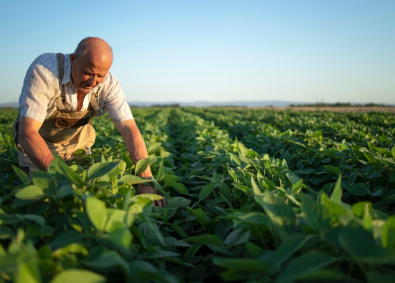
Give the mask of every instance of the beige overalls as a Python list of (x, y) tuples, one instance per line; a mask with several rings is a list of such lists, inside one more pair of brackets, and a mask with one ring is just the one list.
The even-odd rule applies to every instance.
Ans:
[[(62, 92), (55, 100), (56, 110), (51, 116), (44, 121), (39, 131), (39, 133), (46, 143), (51, 152), (58, 155), (67, 161), (71, 160), (76, 157), (73, 153), (79, 149), (84, 149), (87, 154), (91, 154), (90, 149), (95, 141), (95, 131), (91, 124), (90, 119), (95, 116), (95, 112), (99, 110), (98, 101), (98, 94), (101, 90), (100, 86), (95, 93), (92, 92), (88, 109), (85, 111), (75, 112), (71, 112), (66, 109), (64, 105), (65, 93), (63, 84), (62, 86)], [(14, 124), (14, 139), (18, 149), (19, 167), (29, 175), (34, 171), (39, 170), (32, 162), (18, 142), (19, 114)], [(58, 53), (57, 56), (58, 62), (60, 85), (62, 81), (64, 72), (63, 68), (64, 62), (64, 54)]]

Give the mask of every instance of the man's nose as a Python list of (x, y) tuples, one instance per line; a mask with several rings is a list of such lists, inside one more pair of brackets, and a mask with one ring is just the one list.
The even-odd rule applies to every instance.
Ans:
[(89, 84), (93, 87), (95, 87), (97, 82), (97, 80), (96, 82), (97, 76), (96, 75), (92, 75), (89, 80)]

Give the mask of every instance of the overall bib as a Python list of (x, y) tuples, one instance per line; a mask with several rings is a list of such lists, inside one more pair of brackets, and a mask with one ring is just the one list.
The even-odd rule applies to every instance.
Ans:
[[(77, 156), (72, 154), (79, 149), (84, 149), (88, 155), (91, 153), (90, 149), (95, 141), (95, 131), (91, 124), (90, 119), (95, 116), (95, 111), (99, 110), (98, 101), (98, 93), (102, 90), (98, 86), (96, 93), (92, 91), (89, 106), (86, 111), (72, 112), (68, 111), (64, 106), (65, 94), (64, 87), (62, 84), (62, 94), (55, 99), (55, 103), (56, 109), (52, 115), (44, 121), (39, 131), (39, 133), (44, 140), (52, 154), (57, 154), (66, 161), (71, 160)], [(29, 175), (34, 171), (39, 170), (32, 162), (18, 142), (19, 114), (14, 124), (14, 139), (18, 149), (19, 167)], [(63, 68), (64, 64), (64, 54), (59, 53), (57, 54), (59, 73), (60, 84), (62, 81), (64, 72)]]

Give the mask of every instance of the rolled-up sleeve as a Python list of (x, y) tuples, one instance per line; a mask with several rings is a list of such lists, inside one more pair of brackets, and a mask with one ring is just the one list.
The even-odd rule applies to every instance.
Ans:
[(127, 102), (125, 95), (117, 78), (109, 72), (107, 79), (109, 81), (103, 85), (103, 92), (107, 93), (105, 100), (104, 105), (111, 119), (115, 122), (122, 122), (128, 120), (133, 119), (133, 116), (131, 112), (130, 107)]
[(43, 54), (38, 57), (31, 65), (28, 70), (25, 77), (21, 95), (19, 100), (20, 108), (20, 115), (34, 119), (43, 122), (47, 114), (48, 106), (51, 99), (53, 99), (54, 95), (59, 88), (58, 86), (59, 82), (54, 75), (54, 71), (57, 70), (57, 64), (53, 57), (53, 54)]

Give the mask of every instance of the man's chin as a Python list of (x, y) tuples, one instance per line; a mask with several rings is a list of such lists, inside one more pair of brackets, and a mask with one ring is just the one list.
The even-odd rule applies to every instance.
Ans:
[(85, 94), (89, 93), (92, 89), (92, 87), (90, 88), (82, 88), (82, 87), (78, 89), (79, 92)]

